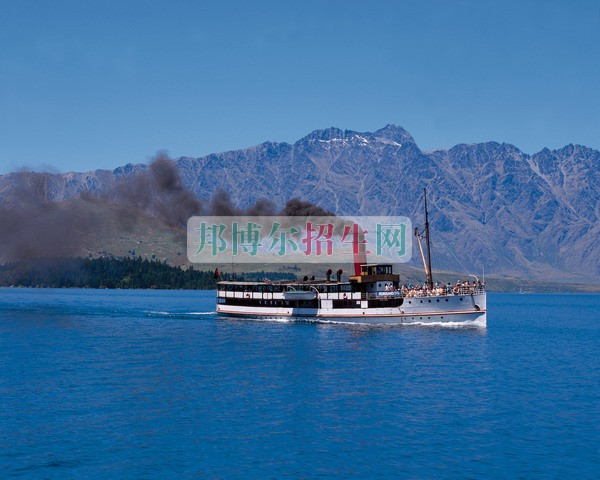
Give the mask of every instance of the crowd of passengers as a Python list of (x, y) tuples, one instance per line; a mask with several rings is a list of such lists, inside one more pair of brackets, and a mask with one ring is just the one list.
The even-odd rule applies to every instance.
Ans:
[(485, 284), (479, 281), (475, 281), (471, 282), (467, 281), (462, 282), (457, 281), (455, 285), (448, 283), (445, 285), (440, 284), (440, 282), (435, 282), (433, 289), (430, 289), (427, 284), (419, 285), (405, 284), (399, 289), (390, 284), (386, 285), (385, 291), (390, 293), (401, 292), (403, 297), (417, 297), (434, 296), (468, 294), (476, 293), (484, 290)]

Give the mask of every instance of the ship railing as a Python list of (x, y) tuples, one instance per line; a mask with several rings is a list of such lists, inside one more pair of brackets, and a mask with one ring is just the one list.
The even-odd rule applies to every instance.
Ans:
[(435, 296), (471, 295), (472, 294), (481, 294), (485, 293), (485, 286), (481, 285), (482, 286), (457, 286), (449, 287), (447, 286), (435, 288), (431, 291), (427, 289), (410, 289), (407, 291), (403, 291), (403, 297), (411, 298), (415, 298)]
[(441, 287), (435, 288), (432, 291), (420, 289), (410, 289), (407, 291), (392, 291), (388, 292), (384, 291), (380, 292), (363, 293), (361, 298), (365, 300), (374, 299), (389, 299), (402, 297), (403, 298), (420, 298), (427, 297), (450, 296), (480, 294), (485, 293), (485, 286), (457, 286), (455, 287)]

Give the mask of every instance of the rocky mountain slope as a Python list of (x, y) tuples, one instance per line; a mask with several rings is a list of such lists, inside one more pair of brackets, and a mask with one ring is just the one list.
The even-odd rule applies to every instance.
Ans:
[[(548, 279), (595, 282), (600, 275), (600, 152), (583, 146), (569, 145), (557, 150), (546, 149), (529, 156), (512, 145), (493, 142), (456, 146), (448, 150), (421, 151), (409, 133), (401, 127), (389, 125), (377, 131), (361, 133), (333, 128), (315, 131), (293, 144), (268, 142), (249, 148), (196, 158), (181, 158), (176, 161), (184, 185), (199, 198), (208, 199), (218, 187), (224, 189), (240, 207), (248, 207), (261, 198), (268, 198), (280, 206), (293, 197), (299, 197), (341, 214), (383, 215), (390, 214), (411, 216), (415, 226), (422, 225), (422, 189), (427, 186), (433, 237), (433, 259), (436, 266), (452, 270), (490, 273)], [(39, 193), (51, 201), (76, 197), (86, 190), (96, 194), (109, 187), (117, 178), (145, 170), (148, 166), (128, 164), (113, 171), (45, 175), (37, 179)], [(12, 202), (25, 173), (0, 176), (0, 202)]]

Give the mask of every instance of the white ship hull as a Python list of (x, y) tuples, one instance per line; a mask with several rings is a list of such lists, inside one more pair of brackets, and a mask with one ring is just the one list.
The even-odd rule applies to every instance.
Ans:
[(217, 304), (217, 313), (225, 315), (263, 320), (289, 319), (310, 320), (328, 322), (368, 324), (451, 323), (470, 323), (480, 326), (486, 326), (486, 293), (454, 295), (406, 298), (401, 306), (376, 308), (295, 308), (291, 306), (274, 307), (264, 306), (248, 306)]

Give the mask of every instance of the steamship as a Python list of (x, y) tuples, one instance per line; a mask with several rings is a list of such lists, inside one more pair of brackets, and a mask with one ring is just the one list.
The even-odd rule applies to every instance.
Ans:
[(294, 319), (332, 322), (378, 324), (429, 323), (462, 323), (486, 326), (486, 296), (485, 285), (474, 276), (475, 281), (444, 285), (434, 284), (432, 277), (427, 203), (425, 191), (425, 230), (426, 256), (421, 241), (422, 235), (415, 229), (427, 280), (422, 286), (414, 287), (401, 284), (400, 276), (392, 271), (393, 264), (368, 264), (365, 255), (355, 257), (354, 274), (346, 281), (342, 281), (342, 269), (338, 270), (334, 279), (332, 270), (328, 268), (325, 279), (318, 280), (305, 278), (301, 281), (277, 281), (267, 282), (221, 281), (217, 282), (217, 314), (269, 320), (284, 319)]

